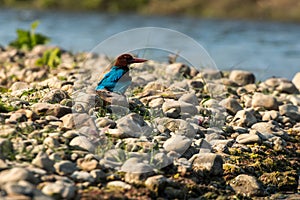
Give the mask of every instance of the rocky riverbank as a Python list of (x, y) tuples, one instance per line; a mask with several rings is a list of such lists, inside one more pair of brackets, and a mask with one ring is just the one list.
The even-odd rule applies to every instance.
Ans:
[(133, 83), (127, 94), (127, 98), (118, 96), (111, 105), (105, 108), (102, 101), (93, 92), (102, 66), (108, 65), (111, 61), (103, 56), (97, 56), (84, 53), (74, 55), (62, 49), (58, 65), (48, 62), (38, 66), (37, 63), (51, 47), (38, 46), (28, 53), (11, 48), (0, 48), (0, 55), (0, 192), (1, 199), (149, 199), (153, 198), (174, 199), (299, 199), (300, 107), (300, 74), (295, 75), (293, 81), (282, 78), (271, 78), (261, 81), (255, 80), (255, 76), (250, 72), (236, 70), (229, 72), (205, 70), (200, 72), (181, 63), (166, 64), (152, 61), (134, 66), (132, 71)]

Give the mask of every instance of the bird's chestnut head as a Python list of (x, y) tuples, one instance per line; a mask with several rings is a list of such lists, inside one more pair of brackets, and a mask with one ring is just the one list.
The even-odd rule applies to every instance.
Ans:
[(115, 66), (120, 67), (126, 67), (131, 64), (136, 63), (141, 63), (147, 61), (146, 59), (136, 58), (135, 58), (130, 54), (123, 54), (121, 55), (117, 58), (117, 59), (115, 63)]

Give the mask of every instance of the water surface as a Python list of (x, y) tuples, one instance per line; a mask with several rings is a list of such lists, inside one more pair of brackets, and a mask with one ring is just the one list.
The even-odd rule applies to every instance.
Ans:
[[(129, 29), (141, 27), (162, 27), (172, 29), (183, 33), (193, 38), (205, 48), (215, 62), (218, 68), (222, 70), (237, 69), (243, 69), (253, 71), (259, 80), (273, 76), (284, 77), (291, 79), (296, 72), (300, 71), (300, 24), (256, 21), (239, 21), (202, 19), (196, 18), (176, 17), (147, 16), (118, 14), (96, 13), (61, 12), (55, 11), (23, 11), (3, 9), (0, 12), (0, 44), (5, 45), (16, 38), (15, 29), (22, 28), (28, 29), (32, 21), (38, 19), (41, 23), (37, 31), (43, 33), (51, 38), (51, 44), (56, 45), (73, 52), (90, 51), (101, 42), (113, 35)], [(166, 62), (166, 55), (159, 58)], [(184, 46), (179, 51), (187, 50), (183, 48), (189, 48)], [(193, 49), (188, 49), (188, 51), (193, 51)]]

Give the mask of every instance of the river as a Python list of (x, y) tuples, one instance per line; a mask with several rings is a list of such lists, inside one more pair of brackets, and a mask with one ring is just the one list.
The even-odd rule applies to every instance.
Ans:
[[(254, 72), (258, 80), (263, 80), (271, 76), (292, 78), (296, 72), (300, 71), (300, 24), (292, 23), (269, 22), (263, 21), (227, 20), (205, 19), (171, 16), (173, 17), (159, 16), (144, 16), (132, 14), (112, 14), (91, 12), (87, 13), (76, 12), (42, 11), (2, 9), (0, 11), (0, 44), (5, 46), (16, 37), (15, 29), (20, 28), (28, 29), (32, 21), (39, 20), (40, 22), (37, 32), (43, 33), (51, 38), (51, 45), (57, 45), (72, 52), (89, 51), (93, 49), (100, 43), (113, 35), (130, 29), (142, 27), (162, 27), (178, 31), (192, 38), (204, 47), (216, 64), (217, 68), (223, 70), (242, 69)], [(179, 53), (189, 48), (188, 46), (182, 45), (182, 49), (178, 49)], [(189, 52), (194, 50), (190, 47)], [(164, 62), (168, 58), (164, 57)]]

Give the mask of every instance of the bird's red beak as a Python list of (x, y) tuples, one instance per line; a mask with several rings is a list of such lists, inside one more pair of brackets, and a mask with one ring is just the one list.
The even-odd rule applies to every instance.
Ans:
[(140, 63), (148, 61), (148, 60), (140, 58), (133, 58), (133, 60), (131, 60), (131, 63)]

